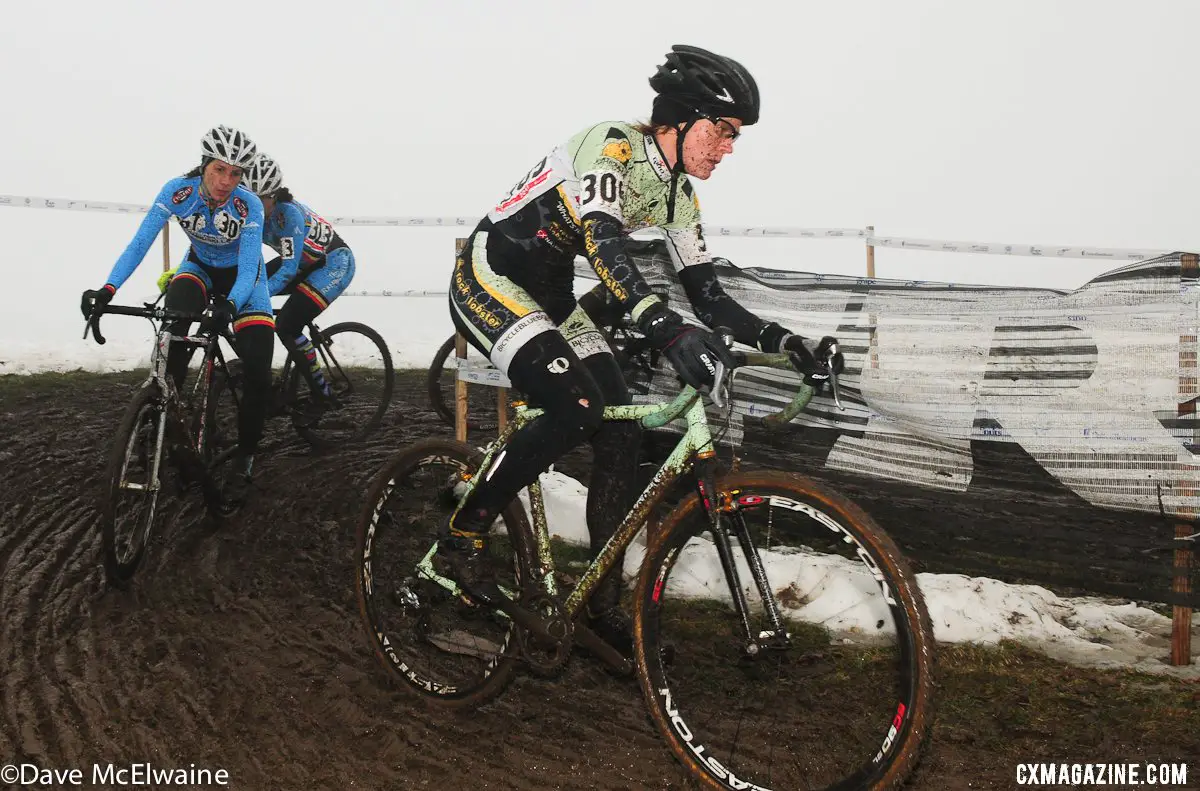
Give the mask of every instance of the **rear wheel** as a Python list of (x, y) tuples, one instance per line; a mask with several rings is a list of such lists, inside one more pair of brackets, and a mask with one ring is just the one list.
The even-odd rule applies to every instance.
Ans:
[[(766, 472), (733, 474), (719, 482), (722, 524), (729, 529), (738, 581), (749, 606), (747, 630), (734, 606), (706, 511), (694, 494), (683, 501), (662, 526), (661, 539), (649, 549), (636, 593), (635, 636), (640, 679), (653, 719), (679, 760), (708, 789), (896, 788), (914, 767), (932, 712), (934, 645), (930, 621), (915, 578), (895, 544), (861, 509), (815, 482), (795, 475)], [(751, 556), (760, 560), (770, 596), (763, 597), (750, 571)], [(663, 663), (661, 648), (672, 646), (675, 661)]]
[[(329, 448), (363, 439), (379, 427), (390, 404), (395, 386), (395, 377), (391, 355), (383, 338), (372, 327), (356, 322), (344, 322), (319, 331), (312, 340), (322, 372), (331, 386), (338, 406), (315, 417), (294, 418), (294, 423), (299, 434), (314, 447)], [(294, 360), (289, 358), (284, 376), (285, 390), (289, 404), (299, 413), (306, 411), (304, 407), (313, 398), (306, 380), (297, 368)]]
[[(450, 707), (473, 707), (489, 701), (505, 687), (520, 656), (515, 625), (502, 613), (475, 604), (455, 592), (457, 587), (437, 571), (433, 556), (438, 528), (452, 512), (483, 457), (477, 449), (453, 440), (436, 439), (419, 442), (391, 458), (373, 480), (356, 529), (356, 587), (363, 626), (373, 651), (388, 674), (422, 697)], [(529, 527), (520, 504), (514, 501), (492, 527), (489, 547), (501, 589), (515, 596), (530, 573), (530, 562), (519, 537), (529, 535)]]

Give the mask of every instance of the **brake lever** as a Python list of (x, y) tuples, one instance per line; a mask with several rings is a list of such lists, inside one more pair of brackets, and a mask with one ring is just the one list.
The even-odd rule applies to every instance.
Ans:
[(829, 380), (831, 388), (831, 392), (832, 398), (835, 404), (840, 411), (845, 411), (845, 407), (840, 399), (840, 394), (837, 377), (837, 374), (830, 367), (830, 373)]
[[(714, 405), (720, 408), (724, 408), (726, 404), (727, 384), (727, 375), (731, 371), (718, 359), (716, 366), (712, 388), (709, 396)], [(713, 334), (727, 349), (732, 347), (734, 340), (732, 331), (724, 327), (716, 327)]]
[(98, 345), (102, 345), (106, 344), (106, 339), (100, 334), (99, 325), (99, 321), (102, 311), (98, 310), (94, 310), (85, 324), (83, 339), (87, 340), (90, 331), (93, 338)]
[[(829, 379), (832, 397), (835, 404), (840, 411), (845, 411), (845, 407), (840, 400), (840, 391), (838, 383), (838, 375), (830, 365), (829, 367)], [(830, 346), (829, 353), (830, 359), (838, 353), (838, 345), (835, 343)]]

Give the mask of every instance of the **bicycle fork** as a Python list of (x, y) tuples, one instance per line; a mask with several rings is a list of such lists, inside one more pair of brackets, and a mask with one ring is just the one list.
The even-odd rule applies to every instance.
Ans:
[[(715, 457), (709, 456), (697, 459), (695, 467), (697, 490), (705, 510), (723, 571), (742, 627), (743, 651), (747, 657), (756, 657), (766, 648), (776, 649), (785, 648), (790, 644), (790, 636), (784, 627), (779, 603), (767, 578), (765, 569), (748, 527), (730, 493), (719, 492), (715, 484)], [(750, 621), (750, 606), (743, 589), (730, 538), (730, 523), (741, 547), (752, 578), (762, 600), (765, 614), (771, 628), (755, 634)]]

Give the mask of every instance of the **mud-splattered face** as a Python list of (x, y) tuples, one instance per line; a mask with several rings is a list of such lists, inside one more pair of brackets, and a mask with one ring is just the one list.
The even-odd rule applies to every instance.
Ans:
[(232, 192), (238, 185), (242, 179), (243, 169), (231, 165), (225, 162), (214, 159), (208, 163), (203, 172), (203, 185), (206, 193), (219, 203), (223, 202), (229, 198)]
[(703, 118), (696, 121), (685, 137), (683, 151), (684, 168), (688, 175), (703, 180), (707, 180), (725, 155), (732, 153), (734, 142), (739, 135), (742, 122), (734, 118), (719, 118), (715, 120)]

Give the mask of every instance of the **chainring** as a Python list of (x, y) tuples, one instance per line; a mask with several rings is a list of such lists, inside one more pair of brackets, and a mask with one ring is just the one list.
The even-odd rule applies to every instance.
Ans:
[(538, 592), (531, 595), (524, 595), (518, 604), (524, 608), (540, 615), (548, 620), (548, 631), (557, 636), (561, 636), (558, 643), (552, 647), (547, 646), (523, 627), (516, 628), (517, 646), (524, 661), (532, 672), (543, 677), (557, 674), (566, 666), (571, 654), (573, 643), (573, 625), (562, 606), (557, 600), (542, 592)]

